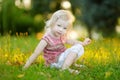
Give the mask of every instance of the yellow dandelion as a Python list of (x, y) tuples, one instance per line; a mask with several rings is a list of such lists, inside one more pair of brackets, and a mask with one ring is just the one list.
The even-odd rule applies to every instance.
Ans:
[(5, 54), (5, 57), (8, 57), (8, 54)]
[(109, 71), (105, 73), (105, 78), (107, 78), (111, 76), (112, 72)]
[(21, 74), (17, 75), (18, 78), (20, 78), (24, 77), (24, 74)]

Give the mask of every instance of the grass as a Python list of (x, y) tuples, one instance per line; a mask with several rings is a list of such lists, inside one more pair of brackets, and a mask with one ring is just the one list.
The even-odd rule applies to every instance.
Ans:
[(0, 36), (0, 80), (67, 80), (65, 79), (72, 80), (118, 80), (120, 79), (119, 74), (120, 76), (120, 45), (119, 43), (120, 39), (118, 38), (109, 38), (101, 40), (95, 41), (93, 40), (91, 45), (85, 47), (85, 52), (83, 56), (76, 62), (79, 64), (83, 64), (87, 67), (83, 68), (77, 68), (73, 66), (71, 67), (77, 69), (80, 71), (80, 74), (74, 74), (68, 73), (70, 72), (66, 70), (64, 71), (60, 71), (57, 69), (46, 67), (44, 65), (44, 60), (42, 56), (39, 56), (35, 62), (26, 70), (22, 70), (22, 68), (25, 63), (27, 59), (32, 53), (37, 45), (39, 41), (36, 37), (32, 36), (12, 36), (6, 35), (8, 36)]

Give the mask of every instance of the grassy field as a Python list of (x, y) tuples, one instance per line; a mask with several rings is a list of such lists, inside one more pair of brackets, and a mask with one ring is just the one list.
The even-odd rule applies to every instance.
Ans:
[(9, 36), (0, 36), (0, 80), (67, 80), (65, 79), (70, 80), (119, 80), (120, 78), (120, 43), (119, 45), (120, 39), (118, 38), (109, 38), (97, 41), (93, 40), (91, 45), (85, 47), (85, 54), (76, 62), (79, 64), (83, 64), (87, 67), (81, 68), (77, 68), (73, 66), (71, 67), (80, 71), (80, 73), (78, 74), (74, 74), (68, 73), (70, 72), (66, 70), (64, 71), (60, 71), (56, 69), (47, 67), (44, 66), (44, 60), (42, 56), (39, 56), (32, 66), (31, 66), (26, 70), (23, 71), (22, 68), (25, 63), (27, 59), (32, 53), (34, 50), (36, 46), (39, 41), (36, 37), (32, 36), (26, 36), (28, 37), (22, 36), (15, 36), (17, 37), (12, 36), (12, 37), (8, 35)]

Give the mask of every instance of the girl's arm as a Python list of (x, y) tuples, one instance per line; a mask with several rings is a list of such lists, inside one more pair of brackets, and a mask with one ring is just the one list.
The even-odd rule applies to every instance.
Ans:
[(91, 39), (87, 38), (82, 42), (77, 40), (71, 40), (71, 39), (66, 41), (67, 44), (75, 45), (76, 44), (80, 44), (84, 46), (85, 46), (91, 43)]
[(24, 67), (23, 68), (25, 69), (29, 67), (32, 63), (40, 54), (46, 46), (47, 44), (48, 43), (44, 40), (41, 40), (36, 48), (34, 52), (27, 61)]

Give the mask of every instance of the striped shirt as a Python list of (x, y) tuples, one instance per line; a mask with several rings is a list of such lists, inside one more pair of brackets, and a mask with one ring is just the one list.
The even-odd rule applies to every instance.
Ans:
[(43, 52), (44, 52), (44, 56), (46, 64), (46, 65), (50, 65), (52, 63), (56, 62), (58, 57), (59, 57), (60, 54), (66, 50), (66, 47), (64, 46), (65, 40), (62, 38), (55, 38), (48, 34), (45, 34), (42, 39), (46, 41), (47, 42), (47, 46), (45, 48)]

